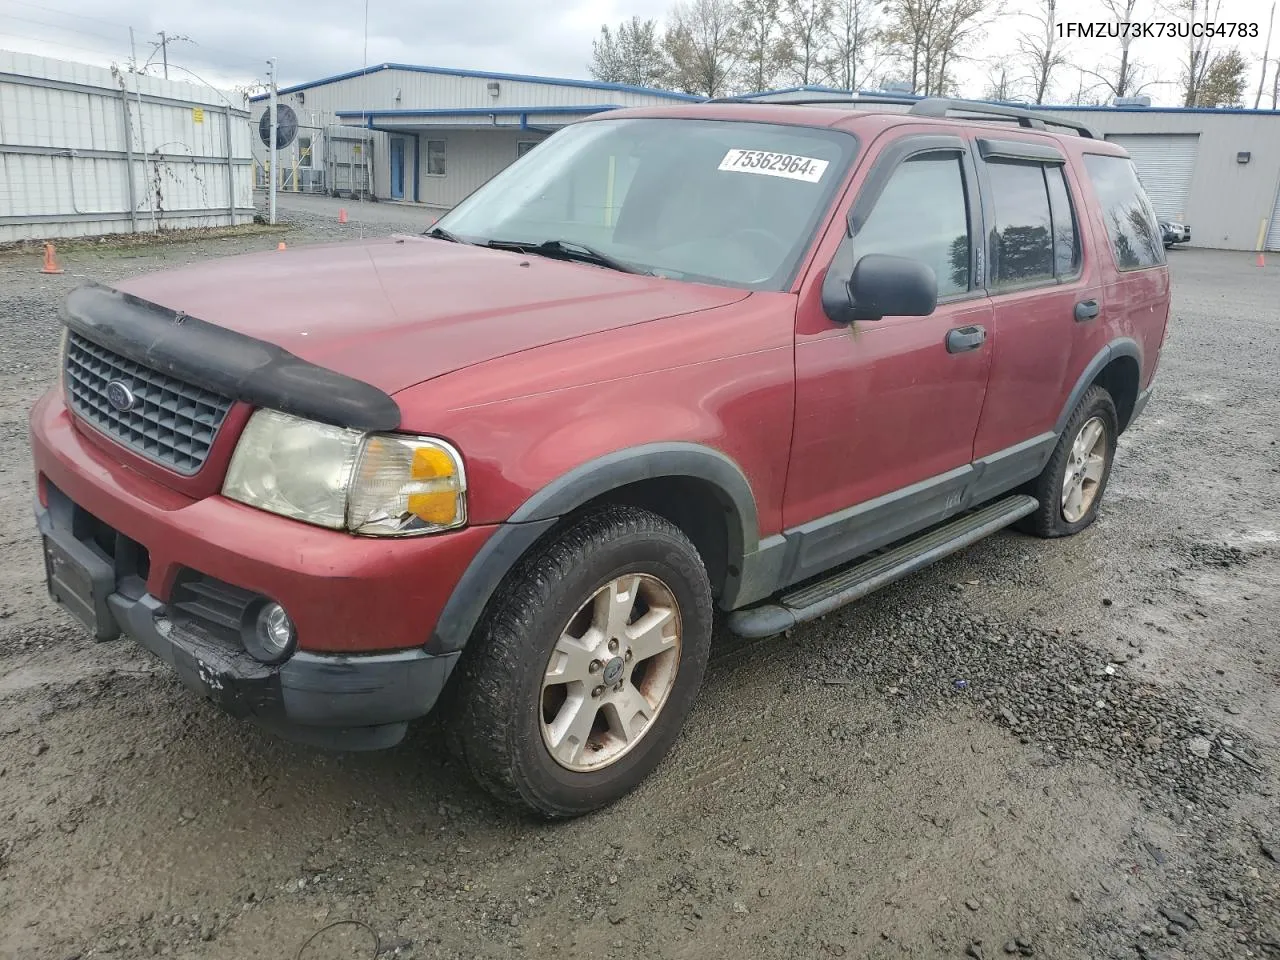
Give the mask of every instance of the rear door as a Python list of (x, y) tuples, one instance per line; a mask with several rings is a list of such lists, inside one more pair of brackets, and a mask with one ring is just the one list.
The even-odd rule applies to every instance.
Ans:
[(995, 348), (986, 397), (974, 447), (975, 460), (981, 471), (976, 500), (995, 495), (1039, 474), (1056, 443), (1055, 425), (1073, 383), (1096, 346), (1103, 346), (1100, 318), (1103, 312), (1101, 272), (1095, 257), (1085, 255), (1080, 228), (1080, 190), (1055, 139), (1020, 137), (1003, 133), (998, 137), (976, 137), (975, 144), (986, 203), (988, 290), (992, 298)]
[[(1101, 337), (1117, 357), (1128, 346), (1139, 366), (1139, 389), (1145, 389), (1154, 375), (1168, 320), (1170, 289), (1161, 232), (1154, 211), (1130, 160), (1124, 156), (1086, 153), (1082, 156), (1084, 177), (1093, 195), (1093, 231), (1100, 261), (1104, 263), (1104, 310)], [(1122, 428), (1132, 407), (1132, 398), (1117, 397)]]
[[(991, 305), (977, 278), (977, 240), (982, 234), (978, 186), (969, 144), (961, 137), (903, 132), (876, 141), (864, 161), (867, 171), (831, 228), (841, 236), (832, 258), (807, 275), (798, 307), (796, 353), (796, 416), (783, 519), (800, 541), (793, 581), (918, 530), (958, 510), (971, 475), (972, 450), (991, 359)], [(939, 304), (927, 317), (887, 317), (843, 327), (826, 316), (821, 303), (821, 287), (826, 274), (848, 278), (857, 260), (870, 252), (910, 257), (930, 265), (939, 280)]]

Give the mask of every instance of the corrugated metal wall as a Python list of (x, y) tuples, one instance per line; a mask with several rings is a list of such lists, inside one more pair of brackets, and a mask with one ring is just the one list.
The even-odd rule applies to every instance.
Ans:
[(1278, 194), (1267, 234), (1266, 245), (1266, 249), (1270, 251), (1280, 251), (1280, 190)]
[(251, 222), (253, 215), (251, 146), (247, 110), (232, 106), (212, 89), (38, 57), (0, 51), (0, 241), (81, 236)]

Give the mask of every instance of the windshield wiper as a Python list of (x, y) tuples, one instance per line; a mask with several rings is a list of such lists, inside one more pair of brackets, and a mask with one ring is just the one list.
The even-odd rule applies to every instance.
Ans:
[(455, 243), (467, 244), (472, 242), (463, 239), (444, 228), (435, 226), (424, 232), (426, 236)]
[(623, 261), (595, 248), (573, 240), (550, 239), (542, 242), (532, 242), (501, 240), (482, 241), (481, 245), (496, 249), (528, 253), (594, 264), (625, 273), (652, 276), (652, 272)]

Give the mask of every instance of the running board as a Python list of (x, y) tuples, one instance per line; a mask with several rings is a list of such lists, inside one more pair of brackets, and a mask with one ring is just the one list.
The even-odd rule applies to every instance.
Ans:
[(734, 634), (746, 638), (767, 637), (831, 612), (955, 552), (960, 550), (1034, 512), (1040, 506), (1034, 496), (1018, 495), (1005, 498), (959, 518), (823, 580), (783, 595), (777, 602), (736, 611), (728, 618), (728, 627)]

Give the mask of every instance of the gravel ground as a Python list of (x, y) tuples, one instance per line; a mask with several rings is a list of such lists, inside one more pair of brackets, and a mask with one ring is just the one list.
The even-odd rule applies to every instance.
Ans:
[(0, 957), (168, 956), (230, 960), (291, 957), (319, 960), (381, 955), (404, 957), (1035, 957), (1066, 958), (1280, 957), (1280, 449), (1280, 267), (1256, 268), (1249, 255), (1175, 250), (1175, 315), (1155, 401), (1122, 442), (1102, 518), (1083, 536), (1051, 543), (1006, 533), (786, 638), (747, 644), (720, 636), (699, 704), (672, 756), (635, 794), (599, 816), (548, 826), (495, 807), (446, 759), (437, 725), (425, 720), (398, 749), (374, 755), (329, 755), (278, 742), (187, 693), (166, 669), (125, 642), (93, 645), (45, 598), (34, 526), (25, 412), (55, 376), (56, 303), (84, 277), (104, 281), (233, 252), (425, 227), (434, 212), (383, 205), (336, 224), (336, 201), (281, 199), (288, 233), (142, 247), (91, 247), (64, 254), (66, 275), (45, 277), (32, 254), (0, 254), (0, 850)]

